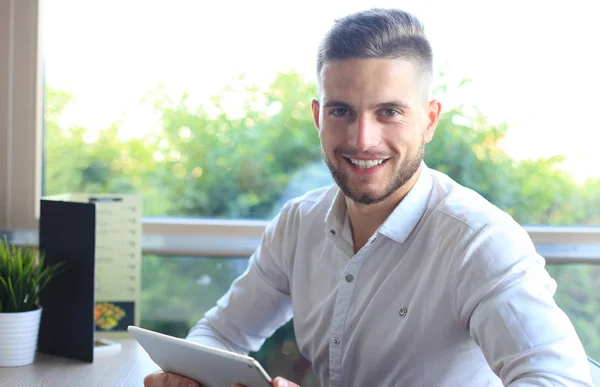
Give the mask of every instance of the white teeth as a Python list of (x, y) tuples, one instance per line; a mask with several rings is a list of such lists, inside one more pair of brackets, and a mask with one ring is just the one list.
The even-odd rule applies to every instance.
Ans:
[(376, 166), (380, 164), (384, 161), (383, 159), (377, 160), (364, 160), (350, 159), (352, 163), (362, 169), (371, 168)]

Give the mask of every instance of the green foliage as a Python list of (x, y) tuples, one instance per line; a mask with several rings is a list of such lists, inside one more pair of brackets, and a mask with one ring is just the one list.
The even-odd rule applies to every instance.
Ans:
[(310, 114), (310, 100), (316, 92), (316, 86), (306, 83), (298, 73), (279, 74), (267, 90), (248, 85), (234, 95), (244, 95), (241, 118), (230, 118), (225, 107), (234, 87), (228, 85), (221, 94), (212, 98), (212, 106), (189, 107), (189, 96), (185, 95), (173, 102), (160, 87), (144, 99), (144, 103), (152, 106), (159, 116), (163, 129), (162, 133), (153, 133), (142, 139), (134, 139), (124, 142), (118, 139), (120, 132), (118, 122), (102, 131), (97, 142), (84, 142), (85, 128), (60, 128), (57, 123), (60, 113), (70, 98), (66, 94), (48, 88), (49, 111), (47, 125), (46, 195), (68, 192), (86, 192), (97, 193), (138, 191), (144, 194), (144, 216), (160, 215), (229, 218), (262, 218), (271, 213), (273, 204), (290, 181), (291, 175), (310, 161), (320, 160), (319, 139)]
[(566, 225), (596, 225), (600, 223), (600, 179), (591, 179), (581, 186), (577, 185), (569, 173), (560, 168), (565, 157), (559, 156), (534, 160), (513, 160), (499, 145), (506, 135), (507, 129), (506, 125), (491, 125), (483, 114), (476, 110), (471, 116), (462, 109), (453, 109), (442, 114), (432, 142), (426, 146), (425, 160), (428, 166), (445, 173), (461, 184), (476, 191), (491, 202), (511, 215), (521, 224)]
[[(245, 258), (230, 259), (203, 257), (162, 257), (154, 255), (144, 255), (142, 262), (142, 284), (150, 286), (152, 291), (142, 291), (142, 304), (144, 308), (142, 323), (146, 326), (160, 327), (165, 325), (168, 330), (158, 329), (179, 337), (184, 337), (191, 326), (197, 322), (215, 303), (217, 299), (225, 293), (233, 280), (245, 270), (247, 262)], [(165, 303), (165, 297), (169, 298), (172, 302)]]
[(502, 150), (498, 146), (499, 141), (503, 138), (507, 130), (506, 126), (495, 126), (488, 124), (486, 119), (481, 112), (477, 111), (472, 115), (468, 115), (461, 109), (456, 108), (443, 113), (439, 120), (433, 140), (426, 147), (425, 161), (429, 167), (444, 173), (465, 186), (475, 190), (490, 201), (513, 215), (518, 212), (515, 207), (519, 191), (518, 185), (514, 180), (515, 162)]
[(62, 267), (62, 263), (50, 266), (44, 265), (44, 255), (40, 253), (39, 257), (36, 249), (31, 246), (20, 246), (10, 245), (5, 237), (4, 240), (0, 240), (0, 313), (11, 313), (31, 311), (37, 308), (38, 297), (40, 292)]
[(558, 290), (555, 296), (556, 302), (567, 314), (571, 319), (588, 355), (595, 359), (600, 359), (600, 334), (598, 334), (600, 325), (600, 298), (597, 291), (600, 280), (600, 265), (580, 264), (552, 264), (547, 267), (548, 271), (558, 284)]
[[(315, 92), (314, 86), (303, 85), (300, 75), (293, 73), (280, 75), (266, 91), (250, 85), (234, 94), (244, 96), (242, 118), (231, 118), (225, 108), (231, 93), (228, 88), (220, 95), (213, 98), (210, 112), (204, 107), (189, 109), (186, 95), (174, 103), (164, 98), (157, 99), (153, 106), (161, 116), (164, 130), (159, 141), (166, 145), (157, 151), (159, 156), (159, 169), (162, 173), (162, 180), (170, 189), (164, 193), (169, 206), (163, 215), (179, 215), (208, 217), (263, 218), (289, 182), (291, 174), (310, 160), (318, 159), (320, 154), (318, 139), (310, 115), (310, 98)], [(265, 111), (276, 111), (271, 116)]]

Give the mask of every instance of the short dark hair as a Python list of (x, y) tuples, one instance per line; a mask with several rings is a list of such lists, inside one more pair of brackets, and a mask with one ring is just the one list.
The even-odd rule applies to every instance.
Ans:
[(423, 24), (413, 15), (403, 10), (374, 8), (369, 10), (361, 11), (337, 20), (321, 42), (317, 56), (317, 75), (320, 80), (322, 67), (329, 61), (359, 58), (374, 58), (403, 59), (411, 61), (416, 65), (417, 71), (432, 76), (433, 68), (433, 56), (431, 46), (425, 35)]

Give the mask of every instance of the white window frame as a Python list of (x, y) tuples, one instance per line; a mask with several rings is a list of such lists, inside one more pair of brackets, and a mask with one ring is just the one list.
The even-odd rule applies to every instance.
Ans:
[[(25, 235), (34, 236), (37, 232), (38, 223), (37, 216), (41, 191), (43, 95), (40, 47), (41, 0), (0, 0), (0, 231), (23, 231)], [(267, 223), (262, 221), (200, 219), (144, 218), (143, 223), (143, 252), (167, 255), (239, 257), (248, 257), (256, 248)], [(571, 227), (525, 226), (537, 248), (549, 263), (568, 263), (575, 262), (600, 263), (600, 227)]]

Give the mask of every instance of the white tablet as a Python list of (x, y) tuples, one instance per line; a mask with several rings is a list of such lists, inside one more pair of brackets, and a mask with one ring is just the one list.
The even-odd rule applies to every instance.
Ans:
[(272, 380), (256, 360), (250, 357), (177, 338), (134, 326), (129, 326), (128, 331), (144, 349), (155, 363), (165, 372), (178, 374), (199, 382), (202, 386), (215, 387), (230, 387), (237, 382), (248, 387), (272, 387)]

